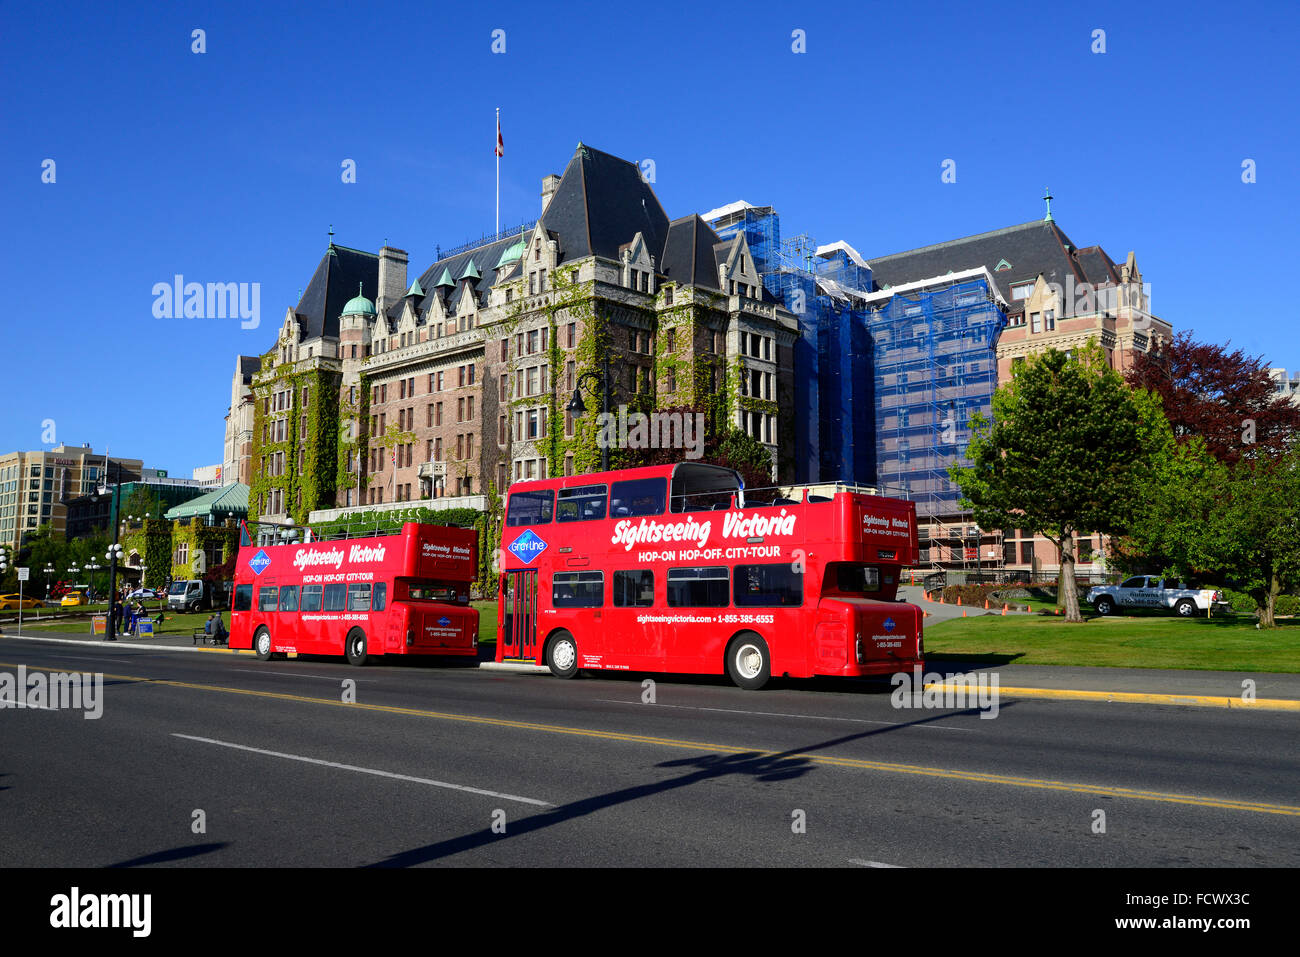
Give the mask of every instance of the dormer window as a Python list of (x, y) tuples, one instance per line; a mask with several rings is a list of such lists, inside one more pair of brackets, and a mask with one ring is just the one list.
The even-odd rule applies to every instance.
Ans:
[(1019, 301), (1027, 299), (1032, 293), (1036, 282), (1026, 282), (1011, 287), (1011, 297), (1013, 301)]

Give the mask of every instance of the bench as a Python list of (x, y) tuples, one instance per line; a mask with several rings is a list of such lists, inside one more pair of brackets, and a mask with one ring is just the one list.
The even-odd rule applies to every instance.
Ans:
[(206, 633), (203, 626), (199, 626), (192, 629), (192, 644), (196, 646), (199, 640), (203, 640), (207, 643), (215, 645), (227, 645), (226, 636), (216, 636)]

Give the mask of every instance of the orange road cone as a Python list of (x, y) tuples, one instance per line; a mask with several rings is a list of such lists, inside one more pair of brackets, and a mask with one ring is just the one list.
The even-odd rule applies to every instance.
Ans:
[(940, 593), (939, 602), (940, 604), (945, 603), (942, 593)]
[(957, 604), (958, 606), (962, 605), (962, 599), (960, 595), (960, 593), (957, 598)]
[(984, 607), (986, 610), (989, 609), (989, 600), (986, 598), (984, 602)]
[(967, 617), (967, 612), (963, 608), (962, 617)]
[(1007, 605), (1004, 603), (1001, 614), (1004, 616), (1007, 614)]

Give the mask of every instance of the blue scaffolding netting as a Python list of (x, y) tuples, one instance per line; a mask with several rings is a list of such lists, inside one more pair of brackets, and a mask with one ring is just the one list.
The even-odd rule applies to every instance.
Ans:
[(960, 492), (950, 479), (948, 469), (954, 462), (968, 463), (964, 454), (970, 439), (970, 418), (978, 412), (991, 419), (993, 394), (997, 385), (996, 341), (1006, 321), (984, 277), (926, 291), (899, 293), (869, 315), (868, 322), (873, 354), (873, 398), (877, 479), (881, 486), (903, 488), (917, 504), (918, 514), (931, 519), (960, 513)]

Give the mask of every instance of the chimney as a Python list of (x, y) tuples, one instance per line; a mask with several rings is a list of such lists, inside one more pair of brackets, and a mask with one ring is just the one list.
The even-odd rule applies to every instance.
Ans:
[(387, 307), (401, 299), (407, 287), (406, 281), (408, 260), (408, 254), (404, 251), (384, 244), (379, 253), (378, 288), (376, 307), (378, 314), (384, 315)]
[(554, 173), (545, 177), (542, 182), (542, 211), (544, 213), (556, 191), (557, 191), (562, 178)]

